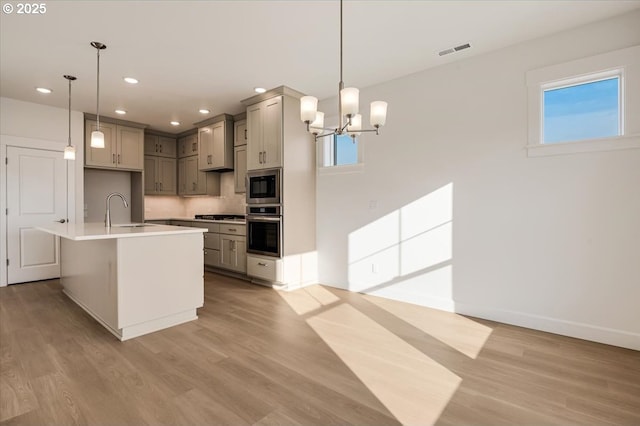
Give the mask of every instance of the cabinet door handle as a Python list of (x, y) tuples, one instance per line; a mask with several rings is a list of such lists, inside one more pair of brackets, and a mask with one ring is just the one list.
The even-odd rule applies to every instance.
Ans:
[(236, 232), (236, 229), (234, 228), (228, 228), (228, 232)]
[(263, 161), (262, 160), (262, 153), (263, 155), (262, 151), (260, 152), (259, 153), (259, 162), (261, 165)]
[(197, 142), (193, 142), (192, 145), (192, 151), (195, 152), (197, 151)]
[(156, 142), (155, 147), (155, 152), (158, 152), (158, 145)]
[(119, 153), (117, 156), (117, 163), (120, 164), (121, 162), (121, 156)]
[(263, 162), (266, 163), (267, 163), (267, 152), (265, 151), (263, 151)]
[(266, 263), (258, 262), (258, 264), (256, 265), (264, 267), (268, 266), (266, 264)]
[(114, 164), (116, 163), (115, 154), (112, 154), (112, 163)]
[(245, 127), (244, 132), (244, 138), (246, 142), (247, 139), (247, 130)]
[(155, 186), (155, 191), (159, 190), (158, 189), (158, 184), (156, 181)]
[(160, 191), (164, 190), (163, 189), (163, 184), (164, 183), (160, 182)]

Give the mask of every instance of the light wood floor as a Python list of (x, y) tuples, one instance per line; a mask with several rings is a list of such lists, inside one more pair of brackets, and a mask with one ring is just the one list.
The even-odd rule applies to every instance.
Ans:
[(427, 424), (617, 424), (640, 425), (640, 352), (632, 351), (394, 302), (319, 286), (286, 293), (207, 273), (205, 305), (196, 321), (121, 343), (64, 295), (57, 280), (0, 288), (0, 420), (2, 425), (125, 425), (302, 424), (307, 425), (354, 424), (358, 425)]

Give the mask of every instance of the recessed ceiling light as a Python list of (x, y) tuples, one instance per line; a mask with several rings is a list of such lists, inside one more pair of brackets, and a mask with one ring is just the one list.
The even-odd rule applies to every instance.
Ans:
[(130, 84), (137, 84), (138, 82), (138, 80), (132, 77), (123, 77), (124, 81)]
[(261, 87), (255, 87), (254, 90), (256, 93), (265, 93), (266, 91), (266, 89)]
[(180, 122), (176, 121), (172, 121), (169, 123), (173, 126), (179, 126), (180, 124)]
[(35, 89), (37, 90), (37, 91), (44, 94), (49, 94), (53, 91), (50, 89), (42, 87), (39, 87)]
[(210, 112), (210, 110), (206, 109), (202, 108), (204, 109), (200, 109), (199, 112), (202, 114), (209, 114)]
[(115, 113), (122, 115), (125, 115), (126, 113), (126, 111), (121, 109), (117, 109), (116, 108)]

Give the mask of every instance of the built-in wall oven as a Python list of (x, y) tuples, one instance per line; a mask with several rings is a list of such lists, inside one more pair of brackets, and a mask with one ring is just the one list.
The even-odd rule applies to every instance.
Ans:
[(246, 225), (247, 229), (247, 252), (257, 254), (275, 257), (282, 257), (282, 218), (280, 205), (249, 205), (247, 208)]
[(258, 170), (248, 171), (246, 175), (246, 201), (248, 205), (259, 204), (281, 204), (281, 168)]

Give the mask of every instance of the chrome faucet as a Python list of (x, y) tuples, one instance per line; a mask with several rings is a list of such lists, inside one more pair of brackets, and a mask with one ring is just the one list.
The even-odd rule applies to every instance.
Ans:
[(110, 205), (110, 199), (114, 196), (119, 196), (122, 200), (125, 208), (129, 207), (128, 206), (128, 203), (124, 196), (120, 193), (116, 192), (112, 193), (110, 193), (106, 198), (106, 204), (105, 223), (105, 227), (110, 228), (111, 226)]

